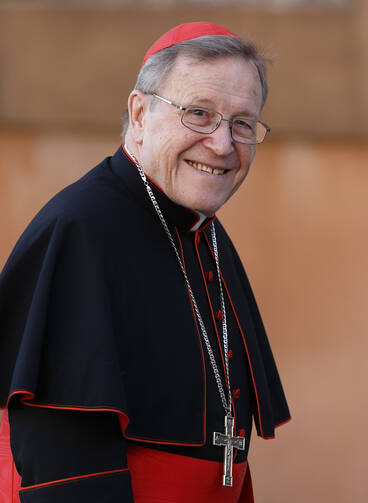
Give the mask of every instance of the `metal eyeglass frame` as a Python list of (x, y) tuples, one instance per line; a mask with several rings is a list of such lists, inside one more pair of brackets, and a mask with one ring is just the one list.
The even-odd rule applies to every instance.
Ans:
[(245, 142), (238, 140), (233, 137), (233, 123), (234, 119), (228, 119), (224, 118), (222, 114), (212, 109), (209, 109), (205, 107), (198, 107), (198, 108), (209, 111), (213, 112), (220, 117), (220, 120), (216, 123), (215, 127), (212, 131), (208, 132), (200, 131), (189, 126), (185, 123), (183, 121), (184, 114), (186, 110), (195, 105), (191, 105), (187, 107), (184, 107), (153, 92), (152, 91), (151, 95), (156, 98), (182, 111), (181, 122), (183, 126), (195, 132), (202, 134), (211, 134), (217, 130), (223, 120), (229, 123), (229, 126), (231, 133), (232, 140), (238, 143), (250, 145), (255, 145), (259, 144), (263, 142), (267, 134), (271, 131), (270, 127), (266, 124), (258, 120), (257, 123), (261, 124), (264, 128), (264, 135), (262, 140), (253, 143)]

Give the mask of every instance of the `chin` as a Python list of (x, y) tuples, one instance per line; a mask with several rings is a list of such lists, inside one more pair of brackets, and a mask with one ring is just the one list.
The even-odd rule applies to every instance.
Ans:
[(207, 217), (211, 217), (219, 210), (226, 200), (221, 202), (217, 201), (208, 201), (204, 202), (203, 199), (199, 200), (195, 198), (185, 199), (187, 200), (180, 200), (182, 201), (177, 200), (178, 204), (180, 204), (185, 207), (192, 210), (199, 212)]

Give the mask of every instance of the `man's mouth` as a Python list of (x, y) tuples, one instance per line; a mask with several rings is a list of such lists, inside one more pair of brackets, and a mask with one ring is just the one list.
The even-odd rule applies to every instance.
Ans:
[(212, 174), (217, 175), (223, 175), (227, 170), (216, 168), (212, 168), (204, 164), (188, 160), (186, 162), (190, 165), (196, 169)]

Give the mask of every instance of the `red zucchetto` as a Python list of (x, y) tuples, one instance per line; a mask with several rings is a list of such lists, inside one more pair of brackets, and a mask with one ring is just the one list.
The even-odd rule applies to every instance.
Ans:
[(171, 29), (160, 37), (147, 51), (143, 60), (142, 67), (150, 57), (154, 54), (177, 43), (183, 42), (204, 36), (215, 35), (223, 36), (224, 35), (238, 36), (236, 34), (227, 29), (215, 24), (208, 22), (193, 22), (191, 23), (185, 23), (177, 26)]

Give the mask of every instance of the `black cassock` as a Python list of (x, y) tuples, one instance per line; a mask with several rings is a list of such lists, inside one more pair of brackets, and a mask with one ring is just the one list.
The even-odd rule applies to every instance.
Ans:
[[(135, 166), (121, 147), (114, 156), (106, 159), (82, 178), (56, 195), (36, 216), (18, 241), (1, 275), (0, 292), (0, 406), (9, 405), (12, 448), (16, 466), (22, 477), (21, 499), (25, 502), (62, 501), (133, 501), (130, 477), (125, 455), (126, 444), (134, 444), (204, 460), (223, 461), (223, 449), (212, 445), (213, 431), (223, 431), (224, 412), (208, 356), (180, 267)], [(234, 463), (242, 463), (247, 457), (253, 417), (259, 435), (265, 438), (274, 437), (274, 428), (289, 419), (289, 413), (275, 364), (250, 285), (235, 249), (219, 221), (214, 218), (224, 287), (229, 339), (230, 375), (237, 434), (246, 437), (246, 451), (237, 451)], [(220, 342), (222, 335), (222, 313), (208, 218), (196, 231), (192, 230), (198, 219), (197, 214), (170, 201), (159, 188), (151, 184), (180, 252), (222, 375), (224, 358)], [(67, 485), (52, 482), (72, 477)]]

